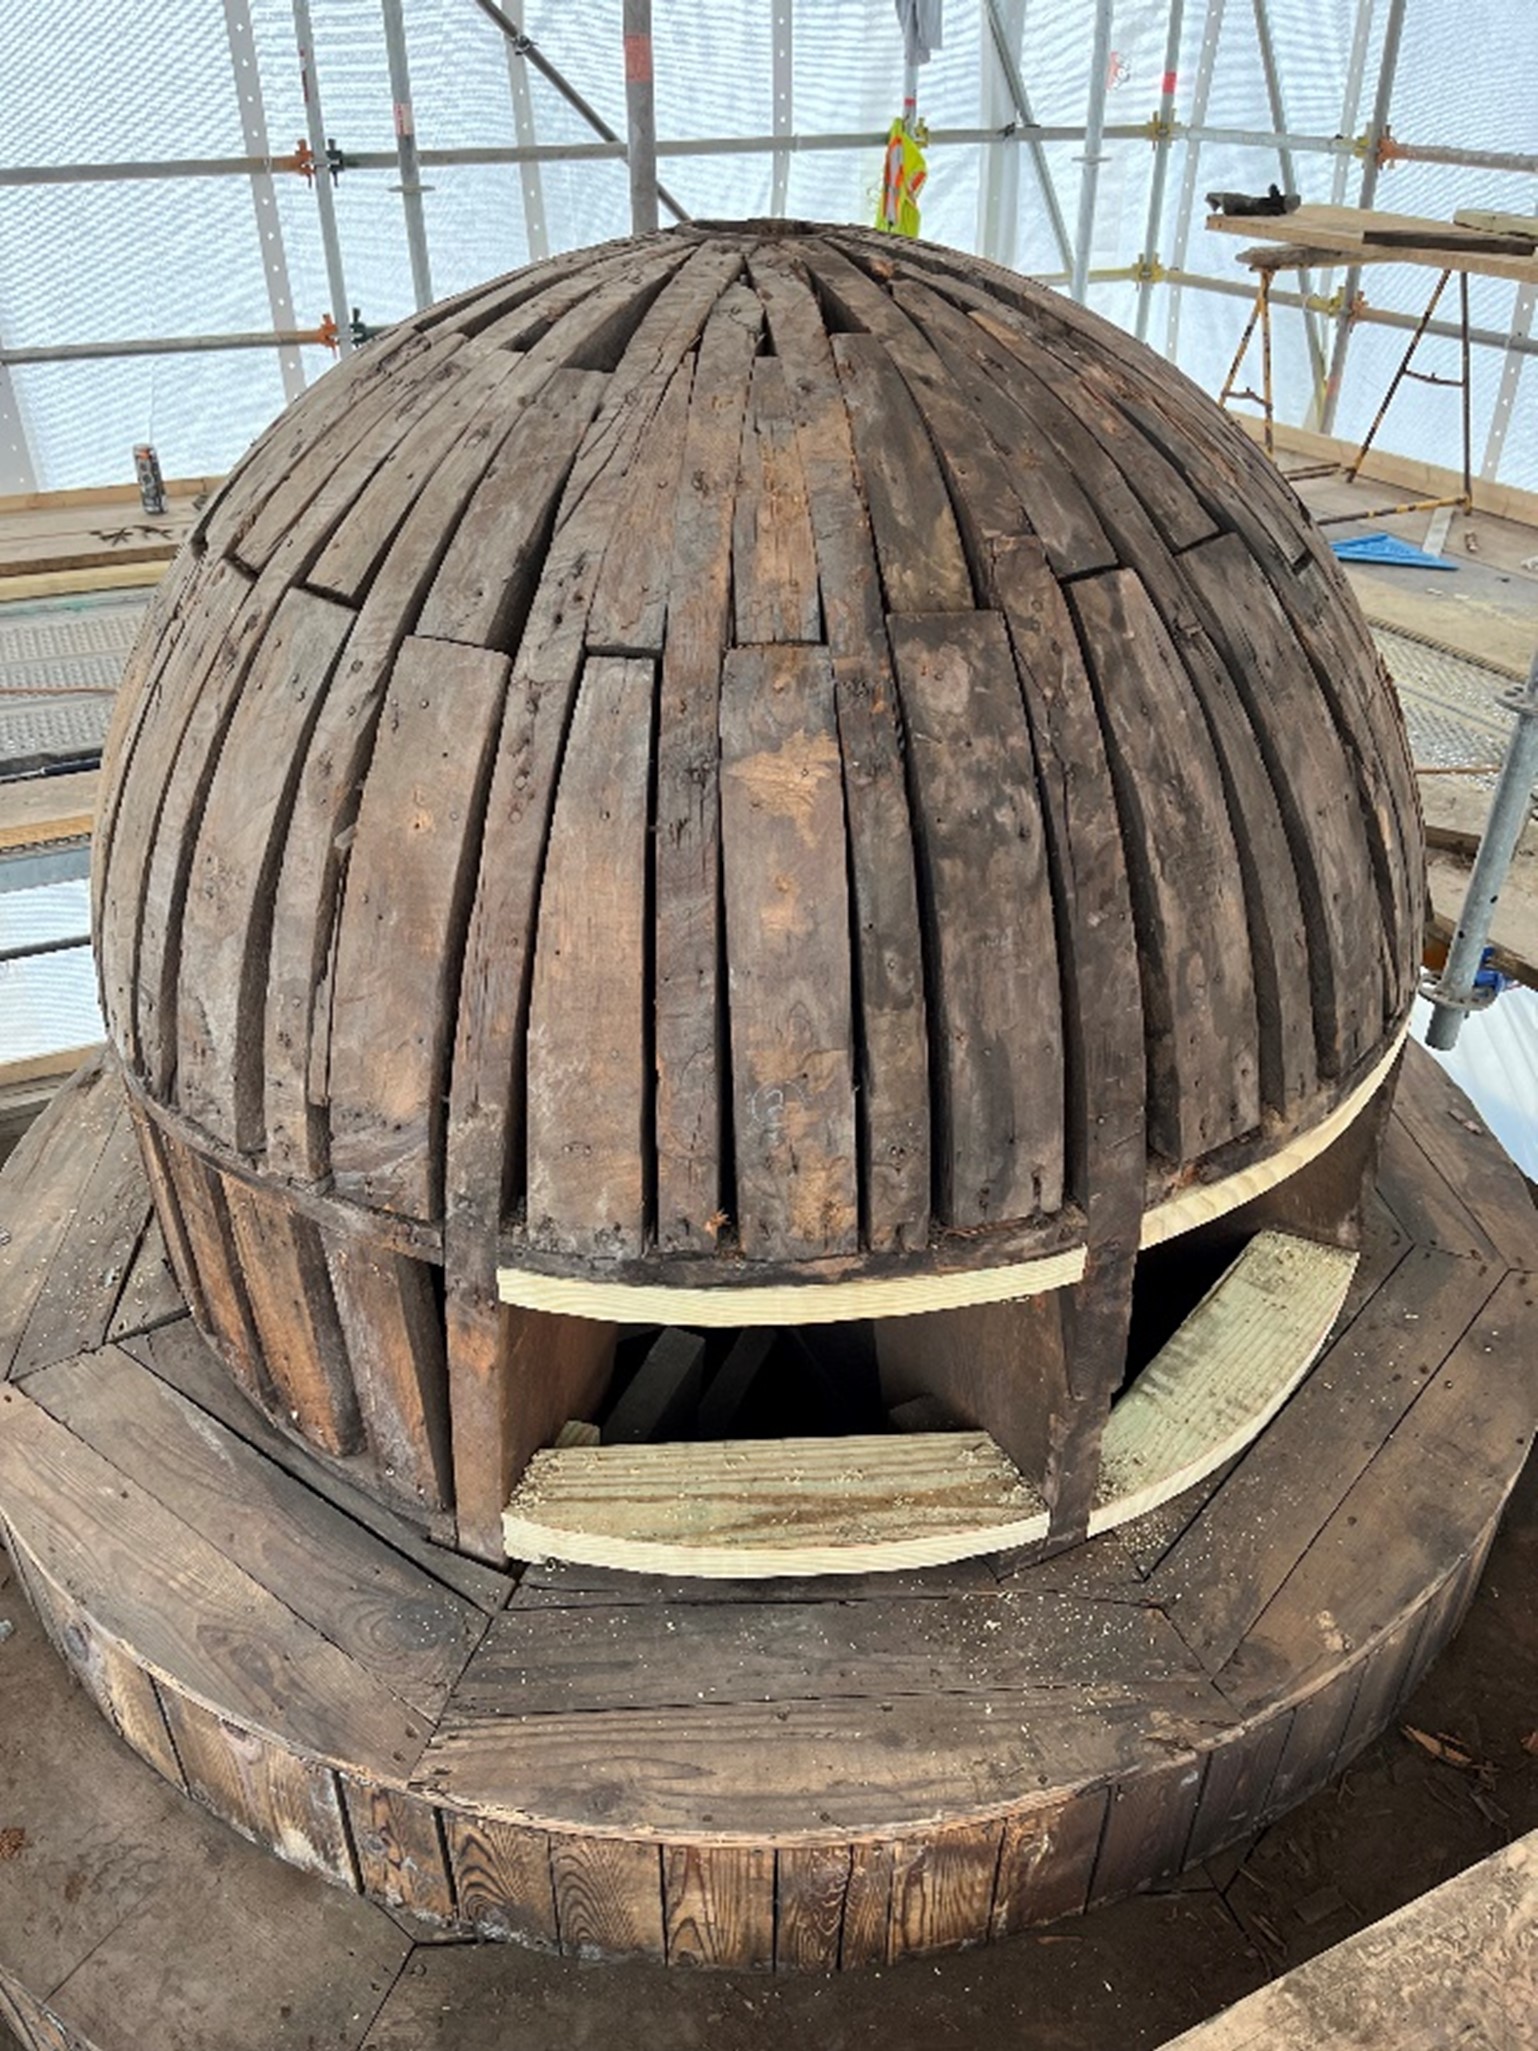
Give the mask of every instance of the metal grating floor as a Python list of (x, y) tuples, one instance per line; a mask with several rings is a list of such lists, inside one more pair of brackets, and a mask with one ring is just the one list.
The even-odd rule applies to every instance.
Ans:
[(98, 753), (103, 743), (119, 678), (148, 606), (149, 590), (0, 606), (0, 776), (9, 767)]
[(1395, 684), (1405, 717), (1417, 766), (1451, 768), (1489, 768), (1491, 781), (1512, 729), (1512, 715), (1500, 705), (1502, 696), (1516, 687), (1511, 675), (1401, 633), (1374, 626), (1372, 633)]

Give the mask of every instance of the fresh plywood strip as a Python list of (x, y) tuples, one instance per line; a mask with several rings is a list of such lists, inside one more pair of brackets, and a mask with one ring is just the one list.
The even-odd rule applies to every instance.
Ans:
[[(567, 1448), (537, 1453), (506, 1511), (503, 1530), (510, 1555), (648, 1572), (744, 1578), (916, 1568), (1038, 1542), (1048, 1533), (1047, 1507), (987, 1432)], [(1319, 1353), (1340, 1310), (1357, 1263), (1355, 1254), (1273, 1231), (1255, 1237), (1114, 1409), (1106, 1429), (1100, 1495), (1088, 1525), (1092, 1534), (1147, 1512), (1229, 1460), (1274, 1417)]]
[(644, 1572), (749, 1577), (936, 1565), (976, 1552), (1030, 1543), (1046, 1534), (1046, 1508), (985, 1432), (578, 1448), (535, 1455), (503, 1519), (507, 1548), (515, 1558), (557, 1557)]
[[(522, 1307), (613, 1322), (672, 1324), (702, 1328), (824, 1323), (867, 1317), (893, 1317), (1002, 1301), (1058, 1289), (1083, 1279), (1086, 1250), (1076, 1247), (1028, 1260), (943, 1273), (848, 1277), (824, 1282), (724, 1282), (709, 1286), (620, 1282), (585, 1276), (548, 1274), (506, 1264), (497, 1270), (501, 1300)], [(1214, 1182), (1191, 1185), (1144, 1213), (1140, 1243), (1145, 1250), (1220, 1218), (1283, 1183), (1323, 1153), (1370, 1104), (1398, 1058), (1406, 1035), (1403, 1029), (1372, 1069), (1317, 1125), (1297, 1135), (1272, 1154)]]
[(1272, 1231), (1259, 1232), (1114, 1409), (1105, 1435), (1097, 1504), (1088, 1521), (1091, 1534), (1140, 1515), (1195, 1484), (1251, 1441), (1274, 1417), (1316, 1359), (1338, 1317), (1357, 1264), (1356, 1253)]

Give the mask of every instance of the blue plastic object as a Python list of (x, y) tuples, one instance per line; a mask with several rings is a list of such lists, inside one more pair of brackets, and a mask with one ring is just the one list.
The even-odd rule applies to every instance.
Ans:
[(1455, 571), (1458, 565), (1442, 557), (1430, 554), (1384, 532), (1332, 541), (1331, 548), (1341, 560), (1371, 562), (1444, 571)]

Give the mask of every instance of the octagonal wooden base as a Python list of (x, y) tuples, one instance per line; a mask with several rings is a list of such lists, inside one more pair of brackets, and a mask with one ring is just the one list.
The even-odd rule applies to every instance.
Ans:
[(20, 1578), (59, 1650), (121, 1735), (171, 1783), (280, 1856), (380, 1902), (452, 1925), (574, 1951), (781, 1968), (851, 1966), (989, 1939), (1124, 1893), (1216, 1850), (1315, 1789), (1381, 1727), (1456, 1627), (1530, 1439), (1538, 1346), (1538, 1220), (1518, 1175), (1425, 1056), (1411, 1050), (1353, 1289), (1330, 1344), (1288, 1405), (1232, 1467), (1146, 1517), (1045, 1563), (980, 1560), (922, 1572), (797, 1583), (678, 1582), (564, 1566), (505, 1576), (440, 1549), (279, 1436), (238, 1394), (192, 1328), (163, 1264), (112, 1078), (84, 1082), (57, 1106), (0, 1182), (9, 1237), (0, 1265), (0, 1515)]

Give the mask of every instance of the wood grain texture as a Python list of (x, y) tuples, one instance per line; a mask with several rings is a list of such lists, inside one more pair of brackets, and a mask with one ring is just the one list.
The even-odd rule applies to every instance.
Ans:
[(890, 628), (909, 746), (936, 1052), (936, 1127), (946, 1142), (936, 1164), (941, 1218), (956, 1229), (1057, 1210), (1062, 1196), (1062, 1033), (1055, 934), (1040, 813), (1034, 800), (1035, 760), (1003, 619), (997, 613), (893, 617)]
[(324, 1452), (346, 1455), (362, 1443), (356, 1395), (328, 1277), (320, 1234), (310, 1220), (297, 1215), (275, 1195), (229, 1177), (223, 1179), (223, 1191), (244, 1293), (261, 1353), (263, 1371), (288, 1419)]
[(656, 794), (655, 1000), (657, 1232), (663, 1250), (713, 1247), (721, 1209), (723, 1112), (718, 1061), (722, 992), (718, 948), (720, 909), (717, 736), (722, 658), (731, 634), (731, 542), (743, 426), (762, 315), (755, 295), (736, 283), (721, 296), (702, 333), (685, 437), (681, 489), (674, 516), (675, 541), (658, 716)]
[(263, 1138), (260, 1042), (263, 1026), (271, 905), (291, 802), (306, 746), (354, 617), (350, 611), (305, 591), (290, 591), (279, 606), (249, 674), (218, 758), (188, 881), (181, 950), (195, 972), (183, 978), (177, 997), (176, 1095), (179, 1106), (216, 1137), (243, 1149), (255, 1149)]
[(322, 1234), (330, 1285), (364, 1432), (383, 1485), (397, 1484), (385, 1492), (435, 1510), (447, 1510), (452, 1494), (444, 1323), (435, 1273), (426, 1263), (410, 1260), (357, 1235)]
[[(0, 1390), (0, 1463), (8, 1526), (26, 1551), (114, 1638), (131, 1645), (143, 1663), (205, 1699), (223, 1702), (232, 1717), (257, 1730), (282, 1725), (287, 1741), (374, 1771), (407, 1762), (419, 1751), (427, 1729), (399, 1698), (297, 1617), (254, 1579), (24, 1396)], [(216, 1604), (225, 1619), (219, 1634), (200, 1633), (197, 1618), (202, 1603)], [(181, 1590), (180, 1613), (163, 1599), (167, 1587)]]
[(656, 1845), (578, 1837), (556, 1837), (551, 1840), (550, 1855), (560, 1949), (564, 1954), (587, 1958), (600, 1958), (637, 1953), (662, 1960), (666, 1956), (660, 1854)]
[(281, 1846), (288, 1862), (350, 1888), (358, 1884), (336, 1776), (323, 1766), (309, 1764), (256, 1733), (220, 1717), (172, 1689), (164, 1697), (166, 1715), (190, 1795), (246, 1837)]
[(448, 1810), (441, 1813), (460, 1915), (480, 1933), (492, 1937), (509, 1937), (553, 1949), (558, 1937), (551, 1844), (547, 1834)]
[(712, 1966), (729, 1963), (737, 1968), (766, 1969), (774, 1965), (775, 1857), (768, 1848), (666, 1847), (661, 1858), (667, 1963), (674, 1965)]
[(791, 649), (733, 651), (724, 666), (721, 689), (721, 804), (738, 1234), (748, 1260), (770, 1252), (805, 1256), (854, 1251), (859, 1244), (849, 921), (842, 866), (829, 867), (826, 850), (842, 837), (842, 804), (832, 675), (825, 651)]
[(739, 646), (822, 641), (817, 566), (806, 484), (782, 366), (777, 358), (759, 357), (753, 361), (733, 524), (732, 557), (734, 636)]
[(341, 1778), (340, 1783), (362, 1893), (388, 1906), (434, 1922), (449, 1924), (456, 1920), (456, 1894), (447, 1867), (438, 1816), (431, 1807), (399, 1791)]
[(1256, 1126), (1259, 1108), (1254, 992), (1238, 859), (1212, 746), (1176, 656), (1138, 579), (1126, 571), (1077, 583), (1069, 591), (1106, 727), (1124, 842), (1139, 845), (1143, 858), (1132, 867), (1145, 1019), (1149, 1033), (1149, 1143), (1171, 1159), (1192, 1159)]
[(648, 660), (593, 656), (586, 665), (573, 716), (545, 858), (527, 1041), (528, 1137), (527, 1227), (531, 1244), (600, 1259), (640, 1253), (646, 1229), (651, 1083), (646, 1064), (646, 922), (654, 665)]
[[(1379, 1218), (1363, 1252), (1375, 1282), (1287, 1408), (1195, 1512), (1186, 1540), (1238, 1490), (1234, 1531), (1270, 1524), (1276, 1559), (1226, 1615), (1239, 1647), (1199, 1646), (1218, 1680), (1204, 1679), (1164, 1612), (1199, 1640), (1205, 1567), (1193, 1551), (1189, 1582), (1137, 1583), (1072, 1554), (1006, 1573), (917, 1570), (893, 1582), (664, 1583), (576, 1570), (540, 1570), (429, 1717), (377, 1684), (412, 1658), (426, 1614), (394, 1598), (442, 1581), (406, 1561), (406, 1526), (342, 1517), (217, 1419), (243, 1401), (210, 1362), (199, 1408), (110, 1351), (41, 1369), (0, 1396), (0, 1507), (20, 1582), (97, 1704), (154, 1765), (256, 1838), (347, 1887), (393, 1904), (409, 1882), (483, 1934), (740, 1964), (867, 1964), (1023, 1927), (1144, 1883), (1153, 1869), (1199, 1858), (1318, 1783), (1380, 1730), (1459, 1620), (1531, 1430), (1529, 1277), (1430, 1245), (1406, 1251)], [(147, 1357), (201, 1344), (181, 1318), (133, 1340)], [(1489, 1137), (1466, 1129), (1465, 1186), (1475, 1200), (1479, 1154)], [(1394, 1166), (1400, 1181), (1434, 1174), (1418, 1142)], [(39, 1155), (88, 1176), (90, 1160), (50, 1147)]]
[(429, 1717), (438, 1711), (485, 1627), (481, 1612), (431, 1579), (422, 1569), (389, 1552), (361, 1528), (114, 1347), (49, 1368), (28, 1391), (41, 1407), (244, 1571), (301, 1618)]

